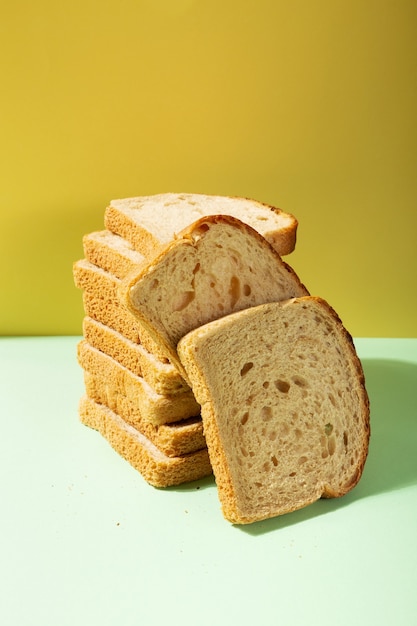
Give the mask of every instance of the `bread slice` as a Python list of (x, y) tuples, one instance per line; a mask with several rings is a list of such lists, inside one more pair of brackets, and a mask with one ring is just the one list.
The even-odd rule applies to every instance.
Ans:
[(167, 358), (166, 352), (161, 348), (160, 344), (155, 342), (144, 327), (139, 323), (137, 318), (129, 311), (119, 297), (119, 290), (121, 282), (116, 276), (84, 259), (80, 259), (73, 264), (73, 274), (75, 286), (83, 291), (84, 310), (86, 315), (102, 323), (119, 332), (135, 343), (143, 344), (146, 350), (166, 362)]
[(281, 256), (294, 251), (298, 222), (295, 217), (276, 208), (250, 199), (198, 194), (168, 193), (155, 195), (113, 200), (105, 211), (105, 225), (107, 229), (130, 242), (134, 248), (150, 259), (164, 246), (170, 243), (178, 233), (199, 219), (212, 215), (230, 215), (249, 225), (265, 237)]
[(203, 433), (202, 421), (200, 416), (194, 417), (169, 424), (155, 425), (143, 419), (138, 406), (123, 394), (115, 389), (103, 378), (97, 375), (84, 372), (85, 389), (88, 397), (98, 403), (106, 406), (115, 412), (125, 421), (143, 434), (166, 455), (172, 457), (184, 455), (207, 447)]
[(245, 524), (290, 512), (314, 502), (320, 498), (342, 496), (352, 489), (361, 477), (368, 450), (369, 436), (369, 405), (362, 368), (351, 337), (334, 311), (324, 300), (311, 296), (278, 303), (270, 303), (236, 313), (195, 330), (179, 341), (178, 353), (191, 381), (196, 398), (201, 403), (204, 430), (224, 516), (233, 523)]
[(271, 301), (277, 301), (308, 294), (307, 289), (302, 285), (294, 272), (280, 257), (267, 241), (254, 230), (240, 221), (228, 216), (211, 216), (198, 221), (185, 230), (150, 263), (121, 282), (120, 294), (121, 299), (181, 373), (186, 376), (176, 352), (177, 342), (188, 332), (212, 320), (236, 311)]
[(87, 316), (83, 319), (83, 335), (87, 342), (92, 346), (110, 356), (138, 376), (142, 377), (157, 393), (165, 395), (173, 395), (186, 391), (190, 391), (190, 389), (178, 372), (170, 363), (163, 362), (148, 351), (140, 344), (136, 344), (117, 331)]
[(146, 259), (140, 252), (136, 251), (128, 241), (117, 235), (107, 230), (91, 232), (83, 237), (83, 245), (85, 258), (95, 265), (111, 273), (120, 279), (124, 277), (137, 266), (143, 264)]
[(169, 457), (159, 450), (148, 438), (128, 424), (116, 413), (108, 408), (95, 402), (86, 396), (80, 399), (79, 408), (80, 420), (86, 425), (100, 432), (113, 448), (117, 452), (139, 472), (148, 483), (156, 487), (167, 487), (193, 481), (211, 475), (212, 470), (206, 448), (187, 455), (176, 457)]
[[(122, 335), (135, 344), (141, 344), (140, 332), (137, 320), (134, 317), (118, 300), (108, 301), (98, 295), (88, 291), (84, 291), (82, 295), (84, 311), (87, 316), (114, 330)], [(161, 354), (158, 354), (158, 358), (163, 362), (168, 363), (169, 359)], [(149, 352), (152, 348), (149, 345), (145, 347)]]
[(85, 371), (105, 379), (110, 387), (127, 397), (135, 403), (144, 419), (156, 425), (170, 423), (200, 415), (200, 407), (191, 391), (169, 395), (158, 394), (143, 378), (136, 375), (109, 356), (89, 345), (84, 338), (78, 344), (77, 350), (78, 362)]

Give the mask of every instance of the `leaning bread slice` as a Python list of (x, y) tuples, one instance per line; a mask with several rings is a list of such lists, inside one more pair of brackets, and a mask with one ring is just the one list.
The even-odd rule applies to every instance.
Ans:
[(314, 502), (320, 498), (342, 496), (354, 487), (360, 479), (367, 455), (369, 436), (369, 406), (361, 364), (350, 336), (331, 307), (319, 298), (306, 297), (282, 303), (270, 303), (234, 314), (193, 331), (179, 342), (178, 353), (192, 383), (195, 395), (201, 405), (204, 430), (224, 516), (233, 523), (245, 524), (290, 512)]
[(265, 239), (250, 227), (230, 216), (211, 216), (198, 221), (185, 230), (148, 265), (121, 282), (120, 298), (137, 318), (139, 322), (183, 375), (185, 374), (177, 355), (176, 348), (179, 339), (190, 331), (208, 322), (233, 312), (267, 302), (284, 300), (293, 297), (307, 295), (307, 291), (294, 272), (281, 258)]
[(198, 194), (168, 193), (155, 195), (113, 200), (105, 211), (105, 225), (107, 229), (130, 242), (135, 249), (150, 259), (164, 246), (170, 243), (178, 233), (194, 222), (210, 215), (230, 215), (249, 225), (265, 237), (281, 256), (294, 251), (298, 222), (294, 216), (272, 206), (251, 199)]
[(84, 371), (85, 388), (87, 396), (98, 403), (106, 406), (115, 412), (126, 422), (141, 432), (163, 452), (168, 456), (178, 456), (190, 453), (207, 447), (203, 433), (202, 421), (200, 416), (193, 417), (168, 424), (155, 425), (144, 419), (137, 404), (109, 384), (107, 380), (97, 375)]
[(103, 323), (120, 332), (134, 342), (142, 344), (147, 350), (159, 358), (167, 360), (167, 356), (155, 342), (145, 329), (120, 300), (118, 293), (121, 281), (113, 274), (95, 265), (86, 259), (80, 259), (73, 264), (73, 275), (75, 286), (83, 291), (84, 310), (86, 315)]
[(171, 395), (158, 394), (143, 378), (134, 374), (111, 357), (91, 346), (83, 339), (78, 343), (77, 350), (78, 362), (83, 369), (90, 374), (96, 375), (106, 379), (109, 386), (117, 392), (123, 394), (136, 404), (144, 419), (156, 425), (174, 422), (200, 415), (200, 408), (191, 390)]
[(166, 487), (180, 484), (203, 478), (212, 474), (212, 470), (206, 448), (194, 453), (177, 457), (169, 457), (159, 450), (148, 438), (128, 424), (116, 413), (108, 408), (95, 402), (85, 395), (79, 402), (79, 413), (81, 422), (99, 432), (117, 452), (139, 472), (148, 483), (156, 487)]

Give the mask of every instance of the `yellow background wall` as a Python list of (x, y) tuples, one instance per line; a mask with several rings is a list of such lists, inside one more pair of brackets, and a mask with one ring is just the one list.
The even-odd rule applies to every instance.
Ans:
[(288, 259), (312, 293), (325, 297), (335, 307), (353, 336), (417, 336), (417, 123), (417, 2), (413, 0), (238, 0), (65, 0), (14, 0), (0, 6), (0, 209), (1, 213), (0, 242), (1, 291), (0, 334), (81, 334), (82, 307), (81, 294), (72, 284), (72, 262), (82, 256), (82, 235), (103, 228), (104, 209), (110, 199), (169, 191), (182, 191), (247, 196), (273, 204), (295, 214), (299, 221), (297, 251)]

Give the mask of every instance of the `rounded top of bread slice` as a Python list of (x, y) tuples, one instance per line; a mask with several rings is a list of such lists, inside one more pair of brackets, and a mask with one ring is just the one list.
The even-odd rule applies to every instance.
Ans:
[(273, 206), (249, 198), (187, 193), (164, 193), (159, 194), (112, 200), (107, 208), (105, 218), (107, 228), (131, 240), (144, 255), (150, 258), (163, 246), (171, 242), (175, 236), (193, 222), (210, 215), (229, 215), (249, 225), (266, 238), (279, 254), (284, 255), (291, 253), (295, 247), (298, 222), (293, 215)]
[(342, 496), (352, 489), (361, 477), (368, 450), (369, 436), (369, 404), (362, 367), (351, 337), (332, 308), (321, 298), (305, 297), (282, 303), (270, 303), (236, 313), (192, 331), (179, 342), (178, 352), (197, 400), (201, 404), (204, 430), (224, 516), (233, 523), (249, 523), (293, 511), (324, 497)]
[(121, 285), (121, 298), (136, 317), (162, 346), (173, 363), (182, 371), (176, 352), (177, 342), (188, 332), (208, 322), (236, 311), (271, 301), (278, 301), (308, 294), (307, 289), (303, 286), (293, 270), (286, 264), (268, 242), (251, 227), (230, 216), (209, 216), (198, 221), (187, 228), (151, 262), (129, 276)]

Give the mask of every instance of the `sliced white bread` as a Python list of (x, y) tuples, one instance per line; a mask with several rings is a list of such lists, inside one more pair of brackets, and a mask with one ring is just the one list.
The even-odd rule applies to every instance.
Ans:
[(80, 259), (73, 264), (73, 275), (75, 286), (83, 291), (84, 310), (86, 315), (119, 332), (135, 343), (142, 344), (146, 350), (166, 362), (167, 358), (166, 352), (161, 348), (160, 344), (155, 342), (143, 326), (119, 298), (119, 290), (121, 281), (113, 274), (95, 265), (86, 259)]
[(100, 432), (117, 453), (133, 466), (143, 477), (150, 484), (156, 487), (168, 487), (203, 478), (210, 475), (212, 470), (206, 448), (183, 456), (175, 457), (169, 457), (159, 450), (148, 438), (128, 424), (116, 413), (105, 406), (97, 403), (85, 396), (80, 399), (79, 408), (80, 420), (87, 426)]
[(91, 374), (85, 371), (84, 374), (85, 388), (87, 396), (96, 402), (106, 406), (115, 412), (125, 421), (143, 434), (166, 455), (172, 457), (184, 455), (207, 447), (203, 433), (202, 421), (200, 416), (194, 417), (169, 424), (155, 425), (144, 419), (137, 404), (109, 384), (107, 380), (97, 375)]
[(185, 230), (150, 263), (127, 277), (120, 285), (120, 298), (174, 365), (186, 376), (176, 352), (178, 340), (190, 331), (210, 321), (236, 311), (272, 301), (278, 301), (308, 294), (293, 270), (282, 259), (266, 240), (253, 229), (235, 218), (227, 216), (210, 216), (195, 223)]
[(162, 361), (140, 344), (136, 344), (117, 331), (87, 316), (83, 319), (83, 336), (90, 345), (107, 354), (138, 376), (141, 376), (158, 394), (172, 395), (186, 391), (190, 391), (189, 387), (176, 369), (171, 364)]
[(79, 364), (88, 373), (106, 379), (109, 386), (117, 392), (121, 393), (135, 403), (144, 419), (156, 425), (170, 423), (200, 415), (200, 408), (191, 391), (186, 391), (172, 395), (165, 395), (159, 394), (141, 377), (137, 376), (110, 356), (89, 345), (84, 338), (77, 345), (77, 355)]
[(194, 222), (210, 215), (230, 215), (249, 225), (265, 237), (281, 256), (294, 251), (298, 222), (295, 217), (274, 207), (251, 199), (187, 193), (168, 193), (155, 195), (113, 200), (105, 211), (105, 225), (107, 229), (130, 242), (135, 249), (150, 259), (164, 246), (170, 243), (177, 234)]
[(139, 252), (135, 250), (129, 242), (121, 237), (107, 230), (93, 232), (84, 236), (83, 241), (84, 254), (86, 259), (95, 265), (111, 273), (120, 279), (133, 270), (135, 266), (141, 265), (145, 261), (145, 257)]
[(343, 496), (355, 486), (361, 477), (368, 450), (369, 436), (369, 405), (362, 368), (351, 337), (332, 308), (321, 298), (305, 297), (281, 303), (271, 303), (236, 313), (192, 331), (179, 342), (178, 353), (190, 380), (196, 397), (201, 405), (204, 430), (224, 516), (233, 523), (245, 524), (290, 512), (314, 502), (320, 498)]

